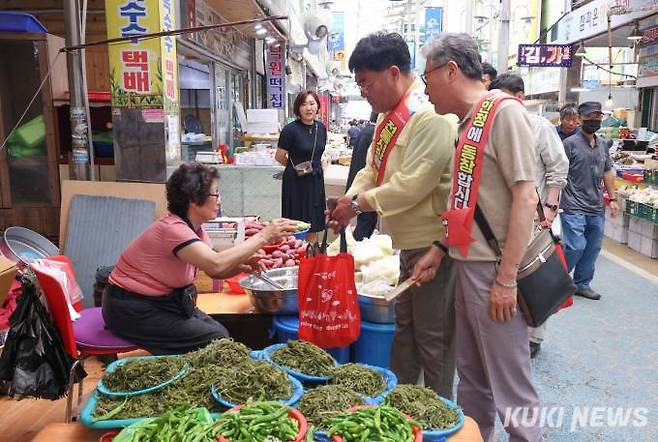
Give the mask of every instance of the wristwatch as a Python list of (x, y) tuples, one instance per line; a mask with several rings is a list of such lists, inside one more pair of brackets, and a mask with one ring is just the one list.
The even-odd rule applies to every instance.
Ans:
[(356, 194), (352, 197), (351, 208), (355, 213), (357, 216), (363, 213), (363, 212), (359, 206), (357, 201), (358, 197), (358, 194)]
[(548, 203), (544, 203), (544, 207), (545, 207), (549, 208), (552, 212), (557, 213), (558, 209), (558, 204), (552, 205)]

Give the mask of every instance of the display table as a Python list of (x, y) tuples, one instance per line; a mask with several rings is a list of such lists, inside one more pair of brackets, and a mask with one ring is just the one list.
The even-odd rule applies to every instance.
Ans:
[[(69, 424), (63, 423), (52, 423), (43, 428), (34, 438), (32, 442), (93, 442), (98, 441), (101, 436), (106, 431), (88, 429), (79, 423), (73, 423)], [(479, 432), (479, 428), (473, 419), (466, 417), (464, 427), (454, 435), (447, 440), (451, 442), (482, 442), (483, 440)]]

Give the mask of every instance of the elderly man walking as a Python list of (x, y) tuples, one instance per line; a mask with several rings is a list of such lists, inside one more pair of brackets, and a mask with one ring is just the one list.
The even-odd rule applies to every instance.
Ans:
[[(450, 183), (451, 163), (457, 132), (455, 119), (437, 115), (423, 92), (424, 84), (411, 72), (408, 46), (399, 34), (378, 33), (367, 36), (358, 42), (349, 60), (349, 69), (353, 71), (362, 95), (380, 115), (376, 125), (375, 136), (367, 154), (366, 166), (358, 173), (346, 195), (339, 199), (337, 207), (330, 215), (333, 228), (349, 223), (351, 218), (363, 212), (377, 212), (390, 233), (394, 248), (400, 249), (400, 281), (408, 278), (415, 263), (432, 245), (432, 241), (445, 233), (440, 216), (447, 204)], [(401, 383), (415, 384), (422, 372), (426, 385), (446, 398), (452, 397), (455, 367), (454, 354), (454, 279), (451, 259), (445, 259), (440, 272), (423, 286), (410, 288), (396, 300), (396, 325), (390, 366)]]
[[(569, 169), (569, 161), (565, 153), (564, 148), (556, 130), (549, 120), (539, 115), (529, 113), (528, 116), (533, 126), (536, 136), (537, 161), (536, 174), (536, 183), (546, 220), (545, 229), (550, 227), (558, 212), (560, 192), (566, 186)], [(498, 89), (522, 101), (524, 100), (524, 81), (520, 76), (510, 73), (504, 73), (497, 77), (491, 84), (489, 89)], [(544, 340), (547, 325), (546, 321), (542, 326), (529, 328), (531, 358), (536, 357)]]
[[(427, 62), (424, 75), (427, 83), (426, 91), (438, 114), (455, 113), (460, 119), (460, 138), (456, 152), (450, 208), (444, 216), (447, 226), (447, 237), (417, 262), (412, 275), (421, 283), (432, 276), (446, 256), (442, 249), (447, 244), (450, 256), (455, 260), (456, 282), (455, 297), (457, 333), (457, 366), (459, 381), (457, 399), (466, 414), (477, 420), (486, 441), (493, 442), (496, 414), (500, 417), (512, 442), (538, 442), (541, 438), (541, 429), (536, 417), (539, 398), (532, 382), (527, 324), (517, 306), (517, 272), (534, 230), (534, 217), (538, 200), (535, 185), (537, 154), (532, 124), (522, 104), (512, 97), (497, 91), (487, 92), (482, 82), (481, 64), (474, 40), (466, 34), (445, 33), (429, 41), (423, 49)], [(502, 256), (497, 256), (479, 228), (485, 218), (502, 251)], [(520, 415), (529, 419), (516, 419)]]

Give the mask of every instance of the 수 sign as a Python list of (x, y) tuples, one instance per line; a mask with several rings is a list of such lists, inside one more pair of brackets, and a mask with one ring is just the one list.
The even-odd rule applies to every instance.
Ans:
[(550, 45), (532, 44), (520, 44), (518, 51), (518, 58), (517, 65), (527, 67), (571, 67), (573, 60), (573, 47), (569, 45), (554, 44)]

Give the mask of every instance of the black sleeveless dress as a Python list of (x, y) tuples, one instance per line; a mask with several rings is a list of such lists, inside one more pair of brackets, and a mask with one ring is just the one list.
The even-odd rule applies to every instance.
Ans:
[[(323, 231), (325, 227), (325, 212), (326, 202), (323, 173), (321, 165), (321, 158), (326, 146), (327, 136), (326, 128), (321, 122), (317, 121), (312, 125), (306, 125), (299, 118), (283, 127), (278, 142), (278, 147), (287, 151), (289, 160), (284, 172), (282, 187), (282, 217), (308, 222), (311, 224), (311, 232)], [(313, 173), (302, 177), (298, 176), (293, 168), (292, 162), (296, 165), (305, 161), (311, 161), (312, 156)], [(313, 154), (314, 144), (315, 142), (315, 153)]]

